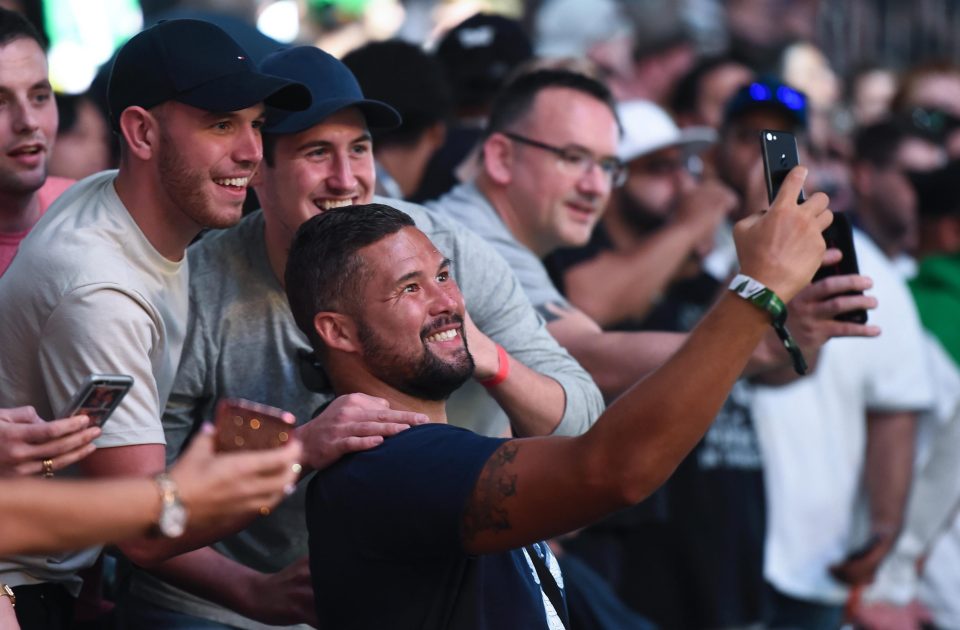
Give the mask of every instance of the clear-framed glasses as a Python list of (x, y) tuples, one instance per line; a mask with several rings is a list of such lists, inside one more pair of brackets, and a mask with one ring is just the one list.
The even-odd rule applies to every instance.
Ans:
[(516, 142), (550, 152), (557, 156), (559, 166), (567, 172), (581, 176), (588, 174), (595, 166), (599, 167), (613, 187), (618, 187), (624, 184), (627, 174), (626, 166), (619, 158), (612, 156), (598, 158), (583, 148), (572, 146), (560, 147), (541, 142), (512, 132), (500, 132), (505, 136)]

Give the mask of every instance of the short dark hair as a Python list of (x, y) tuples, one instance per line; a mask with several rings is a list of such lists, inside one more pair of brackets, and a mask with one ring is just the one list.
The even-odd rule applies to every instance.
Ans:
[(878, 168), (883, 168), (891, 165), (894, 161), (896, 153), (903, 142), (909, 135), (904, 122), (893, 117), (864, 127), (857, 132), (854, 138), (854, 162), (866, 163)]
[(413, 44), (400, 40), (385, 41), (369, 43), (347, 54), (342, 60), (356, 78), (366, 98), (382, 101), (394, 107), (400, 114), (402, 121), (399, 127), (391, 129), (372, 129), (371, 133), (376, 146), (408, 145), (417, 141), (427, 129), (439, 122), (445, 122), (452, 112), (453, 100), (451, 89), (439, 61)]
[(484, 134), (484, 139), (494, 133), (507, 130), (530, 111), (536, 97), (542, 90), (550, 88), (567, 88), (581, 92), (602, 102), (608, 107), (617, 123), (618, 129), (622, 131), (613, 96), (608, 87), (601, 82), (579, 73), (561, 69), (543, 69), (519, 75), (507, 84), (494, 100), (489, 119)]
[(308, 338), (319, 357), (323, 345), (312, 325), (317, 312), (330, 311), (356, 313), (358, 288), (365, 280), (363, 260), (358, 254), (359, 250), (403, 229), (416, 225), (408, 215), (388, 205), (375, 203), (331, 209), (310, 219), (298, 229), (290, 250), (284, 276), (286, 294), (296, 323)]
[(21, 14), (15, 11), (0, 8), (0, 46), (5, 46), (16, 39), (25, 38), (32, 39), (38, 44), (41, 49), (46, 50), (47, 46), (47, 42), (34, 25), (25, 17)]

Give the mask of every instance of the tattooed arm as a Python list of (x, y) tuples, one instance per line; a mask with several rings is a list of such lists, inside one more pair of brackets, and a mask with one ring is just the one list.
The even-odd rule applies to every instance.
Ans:
[(769, 324), (769, 316), (733, 294), (725, 296), (672, 358), (612, 404), (585, 435), (573, 438), (550, 437), (510, 440), (499, 447), (482, 469), (462, 521), (462, 537), (465, 550), (476, 554), (510, 549), (584, 526), (611, 512), (642, 500), (664, 481), (703, 435)]
[[(588, 432), (576, 438), (553, 437), (522, 439), (504, 443), (486, 463), (479, 476), (462, 521), (462, 543), (468, 553), (483, 553), (511, 549), (584, 526), (611, 512), (642, 500), (667, 478), (705, 432), (770, 324), (769, 314), (727, 291), (672, 357), (610, 405)], [(801, 206), (795, 203), (806, 171), (800, 167), (789, 174), (776, 201), (766, 214), (747, 217), (736, 226), (735, 235), (743, 273), (756, 278), (787, 302), (808, 284), (825, 251), (821, 232), (833, 219), (826, 211), (826, 197), (817, 193)]]

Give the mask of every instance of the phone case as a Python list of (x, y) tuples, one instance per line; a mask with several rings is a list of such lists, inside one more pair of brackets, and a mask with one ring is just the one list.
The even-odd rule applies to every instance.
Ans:
[(127, 375), (107, 374), (94, 374), (89, 376), (80, 390), (60, 417), (68, 417), (76, 415), (87, 415), (90, 419), (92, 425), (101, 426), (119, 405), (123, 398), (132, 386), (134, 381), (132, 377)]
[(259, 450), (281, 447), (290, 440), (295, 422), (294, 416), (290, 413), (280, 409), (242, 399), (224, 399), (218, 403), (215, 422), (216, 430), (215, 444), (218, 451)]

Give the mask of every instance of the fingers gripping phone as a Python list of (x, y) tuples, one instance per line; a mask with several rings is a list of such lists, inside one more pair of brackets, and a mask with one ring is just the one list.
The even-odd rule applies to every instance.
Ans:
[[(799, 164), (799, 156), (795, 137), (791, 133), (777, 130), (763, 130), (760, 134), (760, 141), (769, 202), (773, 202), (788, 172)], [(835, 275), (860, 274), (853, 239), (852, 227), (847, 216), (843, 213), (835, 213), (832, 224), (822, 233), (828, 248), (835, 248), (841, 251), (842, 258), (837, 264), (821, 266), (812, 281)], [(867, 320), (866, 310), (859, 309), (836, 315), (835, 320), (864, 324)], [(798, 204), (805, 200), (802, 190), (798, 196)], [(849, 295), (857, 295), (863, 292), (850, 292)]]
[(215, 416), (216, 439), (215, 443), (217, 451), (260, 450), (280, 447), (288, 443), (293, 435), (295, 417), (290, 412), (247, 400), (238, 398), (219, 400)]
[(102, 426), (118, 406), (123, 398), (133, 385), (134, 380), (131, 376), (114, 374), (91, 374), (86, 380), (72, 400), (70, 404), (59, 417), (63, 418), (78, 415), (87, 415), (91, 421), (91, 425)]

